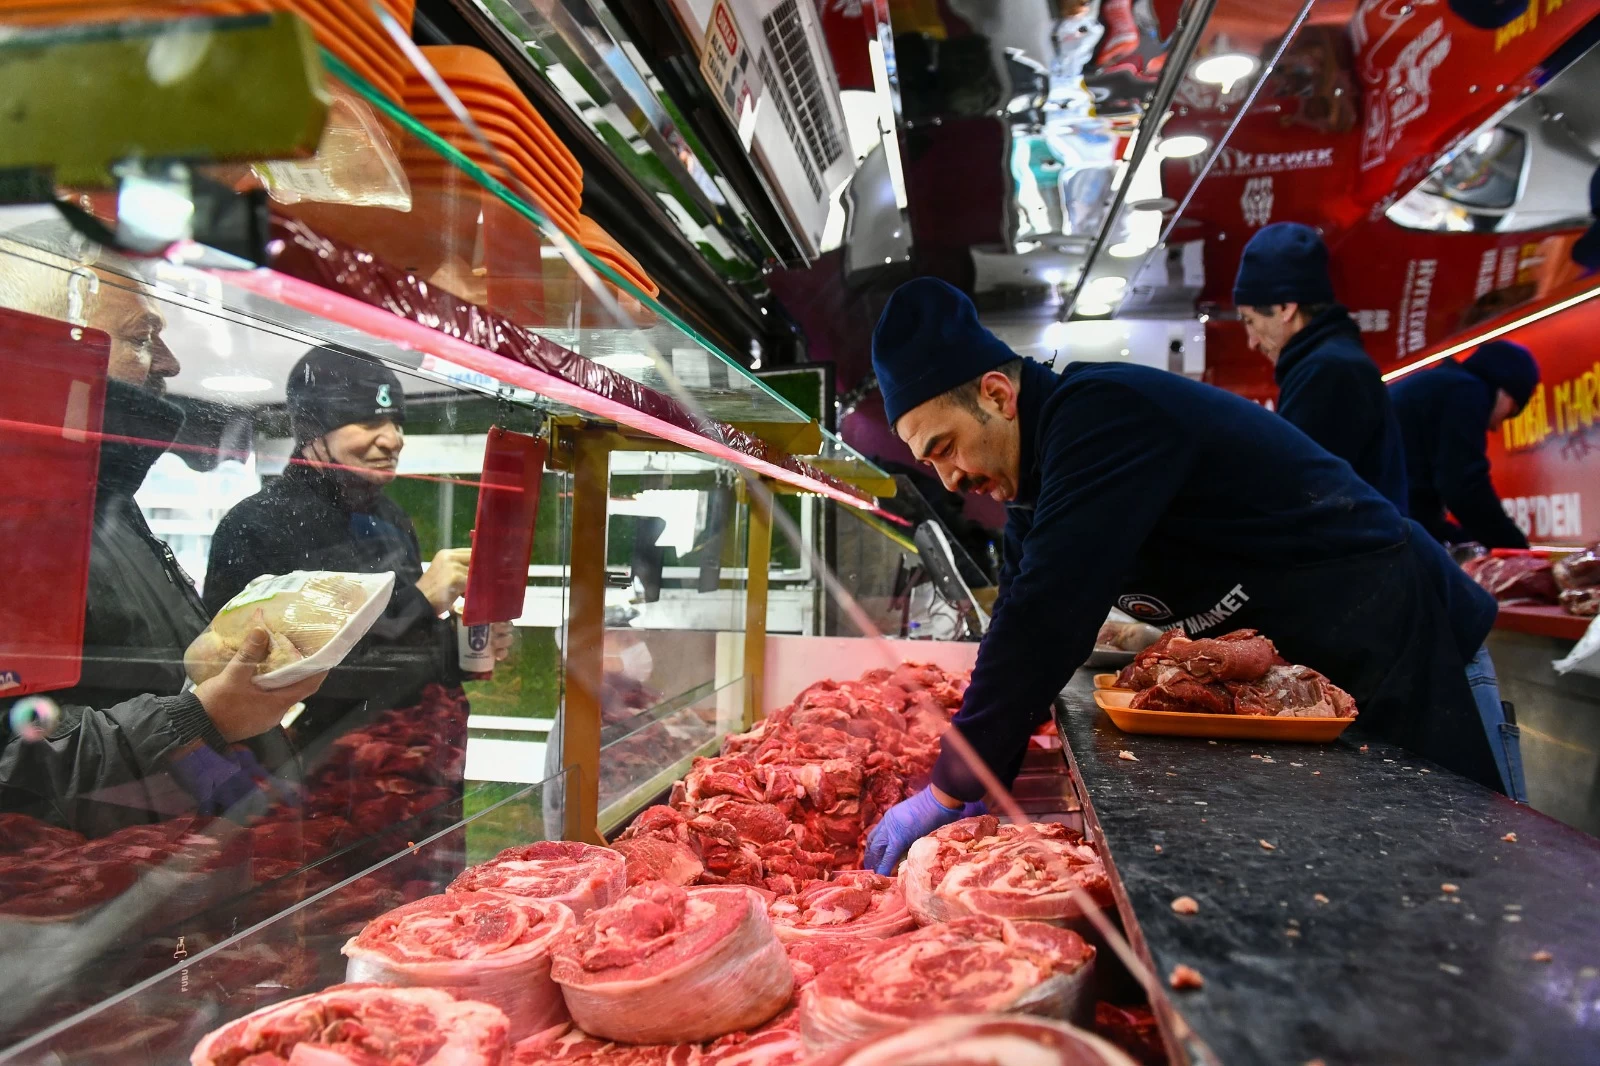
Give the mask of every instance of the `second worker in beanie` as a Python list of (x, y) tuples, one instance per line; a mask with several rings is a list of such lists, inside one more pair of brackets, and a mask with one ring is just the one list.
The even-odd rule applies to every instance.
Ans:
[(1335, 298), (1329, 273), (1327, 248), (1315, 230), (1302, 224), (1282, 221), (1265, 227), (1245, 245), (1233, 297), (1251, 346), (1272, 361), (1279, 392), (1277, 412), (1328, 451), (1349, 463), (1358, 475), (1406, 514), (1408, 497), (1402, 438), (1379, 372), (1362, 347), (1359, 328)]

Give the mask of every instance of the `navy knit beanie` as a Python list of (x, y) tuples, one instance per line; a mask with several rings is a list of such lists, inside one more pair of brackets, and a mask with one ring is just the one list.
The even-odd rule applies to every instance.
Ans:
[(1019, 357), (979, 322), (975, 306), (963, 292), (936, 278), (920, 277), (901, 285), (891, 296), (882, 313), (873, 334), (872, 361), (891, 429), (906, 412)]
[(1600, 270), (1600, 167), (1597, 167), (1591, 178), (1589, 190), (1590, 206), (1590, 213), (1596, 220), (1573, 246), (1570, 253), (1573, 260), (1587, 271)]
[(1328, 250), (1317, 231), (1301, 223), (1281, 222), (1265, 226), (1245, 245), (1234, 288), (1234, 306), (1262, 307), (1291, 302), (1308, 305), (1333, 303), (1335, 299), (1328, 268)]
[(1495, 340), (1481, 345), (1461, 364), (1468, 370), (1493, 387), (1503, 390), (1514, 400), (1518, 413), (1525, 407), (1540, 379), (1539, 368), (1531, 352), (1520, 344), (1503, 340)]

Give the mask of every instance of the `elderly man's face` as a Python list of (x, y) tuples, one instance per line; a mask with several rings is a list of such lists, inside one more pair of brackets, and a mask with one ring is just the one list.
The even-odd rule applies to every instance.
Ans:
[(165, 392), (166, 380), (180, 372), (180, 364), (161, 336), (167, 324), (155, 302), (148, 297), (120, 285), (102, 281), (89, 325), (108, 333), (111, 339), (108, 373), (110, 378), (157, 392)]
[(1020, 481), (1020, 427), (1017, 417), (1018, 387), (1003, 373), (993, 370), (980, 378), (975, 408), (945, 396), (926, 402), (903, 415), (893, 428), (918, 459), (932, 466), (947, 489), (957, 492), (981, 492), (1004, 504), (1016, 498)]
[(398, 460), (404, 447), (404, 432), (400, 425), (390, 418), (380, 418), (365, 422), (342, 426), (307, 444), (301, 451), (304, 456), (318, 462), (334, 464), (374, 485), (386, 485), (396, 477)]

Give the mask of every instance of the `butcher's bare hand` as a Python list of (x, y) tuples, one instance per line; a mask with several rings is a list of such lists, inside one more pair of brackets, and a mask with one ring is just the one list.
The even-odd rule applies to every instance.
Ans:
[(438, 552), (416, 586), (434, 608), (436, 614), (442, 615), (447, 612), (466, 588), (471, 549), (461, 548), (448, 548)]
[(279, 724), (292, 707), (315, 693), (326, 678), (326, 671), (283, 688), (267, 690), (255, 685), (256, 667), (268, 657), (270, 640), (267, 630), (258, 626), (250, 631), (237, 653), (221, 672), (197, 686), (193, 692), (226, 741), (236, 742), (265, 733)]

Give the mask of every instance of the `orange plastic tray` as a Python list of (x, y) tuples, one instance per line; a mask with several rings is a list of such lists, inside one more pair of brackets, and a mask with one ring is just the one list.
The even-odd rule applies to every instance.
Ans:
[[(473, 114), (488, 140), (501, 152), (518, 161), (535, 180), (529, 183), (546, 198), (554, 201), (570, 212), (576, 218), (581, 202), (581, 191), (566, 183), (564, 175), (552, 172), (529, 153), (523, 139), (507, 135), (500, 126), (485, 120), (485, 116)], [(436, 117), (433, 113), (412, 113), (438, 135), (456, 144), (465, 142), (479, 148), (476, 140), (465, 127), (453, 118)]]
[[(545, 157), (547, 164), (575, 184), (582, 185), (582, 170), (575, 158), (523, 96), (501, 87), (492, 87), (479, 80), (445, 76), (446, 84), (474, 114), (495, 113), (529, 139), (534, 150)], [(405, 93), (408, 108), (450, 114), (447, 107), (419, 77), (407, 79)]]
[(1097, 690), (1102, 689), (1111, 689), (1116, 687), (1115, 683), (1118, 675), (1111, 673), (1102, 673), (1094, 675), (1094, 686)]
[[(578, 229), (577, 213), (558, 200), (552, 203), (538, 180), (514, 154), (505, 150), (505, 145), (496, 145), (501, 149), (502, 157), (520, 183), (527, 185), (538, 195), (534, 206), (540, 209), (564, 231), (575, 236)], [(486, 155), (473, 139), (463, 135), (442, 135), (450, 143), (475, 163), (499, 180), (514, 192), (518, 192), (517, 184), (508, 180), (497, 163)], [(428, 168), (427, 161), (408, 159), (406, 163), (408, 173), (415, 167), (425, 174)]]
[(1128, 689), (1098, 688), (1094, 693), (1095, 702), (1122, 732), (1135, 734), (1298, 742), (1330, 742), (1357, 720), (1353, 718), (1305, 718), (1228, 715), (1134, 709), (1127, 706), (1136, 693)]
[[(523, 143), (526, 148), (563, 183), (581, 189), (581, 170), (574, 176), (563, 153), (554, 152), (545, 144), (542, 131), (529, 122), (525, 115), (506, 104), (463, 87), (451, 86), (476, 121), (488, 128), (493, 127)], [(404, 103), (411, 114), (422, 119), (456, 121), (454, 112), (431, 92), (419, 89), (414, 82), (408, 82)]]
[(525, 115), (533, 127), (563, 159), (575, 180), (581, 180), (582, 172), (576, 161), (499, 63), (487, 52), (466, 46), (425, 46), (422, 51), (446, 82), (454, 89), (459, 85), (478, 88), (505, 103), (509, 102)]

